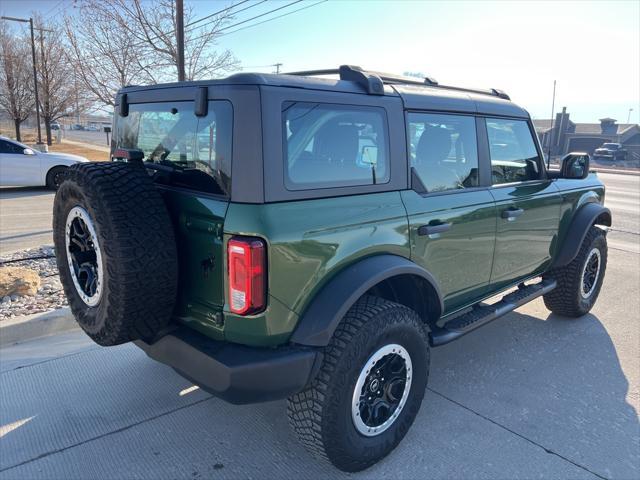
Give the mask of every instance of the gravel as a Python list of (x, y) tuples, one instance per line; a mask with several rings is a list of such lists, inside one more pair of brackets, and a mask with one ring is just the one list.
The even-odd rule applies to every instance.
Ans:
[(41, 286), (35, 296), (21, 296), (13, 295), (0, 298), (0, 321), (19, 316), (44, 312), (61, 308), (67, 306), (67, 301), (60, 282), (54, 254), (53, 246), (43, 246), (43, 247), (24, 250), (10, 254), (0, 256), (0, 265), (8, 265), (26, 267), (37, 271), (41, 279)]

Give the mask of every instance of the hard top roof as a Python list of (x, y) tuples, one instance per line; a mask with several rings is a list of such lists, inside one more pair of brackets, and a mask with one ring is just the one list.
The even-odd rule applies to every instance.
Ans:
[[(445, 111), (509, 116), (529, 118), (527, 111), (512, 102), (505, 93), (495, 89), (483, 90), (440, 85), (433, 78), (417, 79), (376, 72), (369, 72), (354, 66), (341, 66), (340, 69), (297, 72), (291, 74), (237, 73), (224, 78), (208, 80), (179, 82), (142, 86), (126, 86), (117, 93), (132, 93), (136, 91), (175, 88), (232, 85), (258, 85), (307, 89), (368, 95), (400, 96), (406, 109)], [(324, 75), (339, 75), (340, 78), (328, 78)]]

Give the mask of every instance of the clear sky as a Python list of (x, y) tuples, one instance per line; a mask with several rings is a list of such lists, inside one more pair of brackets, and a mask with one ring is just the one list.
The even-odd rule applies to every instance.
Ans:
[[(626, 122), (629, 109), (633, 108), (631, 122), (640, 122), (640, 0), (563, 2), (541, 1), (531, 2), (509, 1), (433, 1), (331, 0), (311, 6), (320, 0), (305, 0), (278, 11), (229, 29), (218, 45), (233, 50), (246, 70), (271, 71), (269, 64), (283, 63), (283, 70), (330, 68), (346, 63), (358, 65), (371, 69), (399, 73), (408, 71), (428, 73), (442, 83), (466, 86), (502, 88), (516, 102), (528, 109), (534, 118), (550, 118), (553, 79), (557, 80), (556, 111), (566, 105), (573, 121), (596, 122), (603, 117), (614, 117), (621, 123)], [(74, 7), (72, 0), (0, 0), (0, 10), (5, 15), (26, 15), (35, 10), (59, 18)], [(237, 15), (234, 22), (240, 22), (273, 9), (290, 4), (293, 0), (270, 0), (259, 5), (245, 4), (236, 8), (252, 7)], [(230, 1), (184, 0), (195, 8), (195, 17), (202, 17), (234, 3)], [(257, 26), (255, 23), (308, 6), (308, 8)], [(236, 28), (250, 27), (233, 33)]]

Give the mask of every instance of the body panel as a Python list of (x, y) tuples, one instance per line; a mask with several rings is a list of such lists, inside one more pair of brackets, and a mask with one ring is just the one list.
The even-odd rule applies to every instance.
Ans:
[[(484, 294), (489, 283), (494, 252), (496, 225), (496, 211), (493, 198), (486, 188), (467, 191), (455, 190), (441, 194), (421, 195), (412, 190), (400, 192), (408, 213), (411, 247), (411, 259), (434, 275), (441, 289), (446, 313)], [(451, 228), (447, 231), (431, 236), (418, 234), (418, 229), (424, 225), (440, 223), (451, 223)]]
[[(496, 202), (497, 218), (496, 246), (491, 281), (492, 288), (499, 289), (505, 285), (543, 270), (549, 263), (554, 252), (560, 216), (561, 197), (555, 182), (548, 180), (542, 180), (495, 187), (490, 190)], [(513, 219), (502, 218), (502, 212), (510, 209), (523, 209), (522, 215)]]
[[(258, 236), (266, 240), (268, 247), (268, 263), (269, 307), (261, 314), (249, 318), (231, 315), (225, 306), (225, 332), (233, 333), (234, 340), (244, 343), (268, 345), (281, 342), (290, 335), (296, 324), (298, 315), (302, 313), (318, 291), (342, 269), (360, 259), (380, 253), (388, 253), (409, 258), (409, 249), (406, 213), (399, 192), (382, 193), (259, 205), (230, 203), (225, 224), (225, 237), (232, 235)], [(283, 312), (278, 303), (292, 313)]]

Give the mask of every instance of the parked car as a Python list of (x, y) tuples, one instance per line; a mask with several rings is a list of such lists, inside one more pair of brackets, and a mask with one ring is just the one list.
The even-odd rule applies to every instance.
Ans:
[(0, 136), (0, 186), (46, 186), (52, 189), (58, 188), (68, 167), (78, 163), (89, 162), (85, 157), (61, 153), (44, 153), (33, 149), (19, 142)]
[(61, 129), (60, 123), (54, 122), (50, 125), (52, 131), (56, 131)]
[(86, 128), (87, 131), (91, 131), (95, 132), (99, 131), (99, 127), (97, 125), (91, 124), (93, 125), (88, 125)]
[(83, 125), (79, 124), (74, 124), (69, 128), (72, 130), (85, 130), (85, 127)]
[[(564, 157), (560, 171), (547, 171), (530, 115), (499, 90), (470, 90), (344, 66), (338, 69), (283, 75), (242, 73), (218, 80), (124, 88), (117, 95), (111, 156), (114, 161), (73, 166), (55, 198), (53, 229), (60, 277), (72, 311), (81, 327), (96, 343), (106, 346), (131, 342), (205, 390), (237, 405), (288, 398), (287, 414), (294, 431), (309, 451), (346, 471), (364, 470), (392, 451), (405, 436), (420, 409), (428, 379), (430, 349), (451, 342), (541, 296), (550, 310), (563, 317), (580, 317), (591, 310), (602, 286), (607, 260), (606, 232), (601, 226), (611, 226), (611, 212), (603, 206), (605, 187), (589, 169), (589, 155), (578, 153)], [(316, 78), (329, 72), (341, 79)], [(558, 339), (558, 346), (581, 338)], [(483, 302), (501, 294), (496, 304)]]
[(601, 147), (595, 150), (593, 155), (594, 159), (615, 160), (625, 160), (627, 153), (626, 149), (624, 149), (622, 145), (618, 143), (604, 143)]

